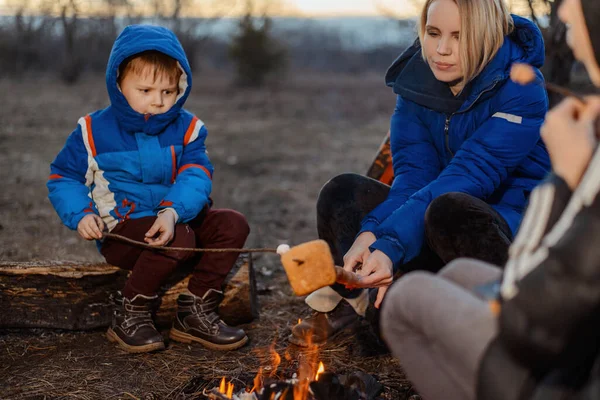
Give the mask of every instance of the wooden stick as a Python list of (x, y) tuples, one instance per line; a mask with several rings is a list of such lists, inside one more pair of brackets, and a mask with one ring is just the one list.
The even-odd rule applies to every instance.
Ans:
[(341, 267), (335, 265), (336, 278), (336, 282), (346, 285), (348, 287), (357, 287), (360, 281), (360, 277), (356, 274), (352, 272), (347, 271)]
[(557, 93), (565, 97), (573, 97), (579, 100), (581, 103), (586, 104), (586, 102), (585, 98), (581, 95), (569, 89), (550, 82), (546, 82), (545, 85), (546, 89), (553, 92)]
[(176, 251), (199, 252), (207, 252), (222, 253), (226, 252), (243, 253), (276, 253), (276, 248), (186, 248), (162, 246), (153, 246), (147, 243), (136, 241), (121, 235), (110, 233), (103, 233), (103, 240), (108, 238), (132, 244), (133, 245), (154, 250), (167, 251)]
[[(541, 85), (543, 82), (536, 74), (535, 70), (531, 65), (523, 63), (515, 63), (511, 66), (510, 79), (514, 82), (523, 85), (534, 84)], [(546, 90), (554, 92), (566, 97), (573, 97), (579, 100), (582, 104), (586, 104), (586, 101), (583, 96), (569, 89), (550, 82), (545, 82), (544, 85)]]

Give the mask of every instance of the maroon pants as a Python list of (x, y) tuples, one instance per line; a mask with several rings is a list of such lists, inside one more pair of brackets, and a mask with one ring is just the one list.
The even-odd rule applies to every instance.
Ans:
[[(107, 239), (103, 244), (100, 251), (108, 263), (132, 271), (123, 291), (124, 296), (131, 299), (138, 294), (152, 296), (157, 293), (161, 285), (176, 268), (188, 263), (193, 264), (193, 274), (188, 285), (190, 292), (201, 297), (210, 289), (222, 290), (222, 285), (227, 275), (234, 265), (239, 253), (204, 253), (177, 251), (160, 251), (140, 247), (116, 240)], [(185, 224), (177, 224), (175, 228), (175, 237), (167, 246), (191, 248), (195, 247), (210, 248), (242, 248), (249, 233), (249, 227), (245, 217), (238, 212), (226, 209), (204, 209), (195, 219)], [(143, 242), (147, 231), (152, 227), (156, 217), (145, 217), (143, 218), (127, 220), (117, 225), (111, 232), (139, 241)]]

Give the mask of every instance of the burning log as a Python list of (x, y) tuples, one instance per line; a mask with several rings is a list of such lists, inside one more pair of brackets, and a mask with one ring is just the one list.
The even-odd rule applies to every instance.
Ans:
[(250, 392), (243, 390), (238, 393), (233, 393), (233, 387), (223, 379), (220, 388), (214, 388), (210, 390), (205, 390), (203, 394), (211, 400), (335, 400), (376, 400), (384, 388), (373, 376), (362, 372), (355, 372), (349, 375), (340, 375), (329, 372), (323, 372), (313, 381), (302, 381), (295, 377), (287, 380), (272, 381), (259, 390)]
[(208, 391), (204, 391), (202, 394), (211, 400), (258, 400), (255, 393), (241, 393), (237, 395), (231, 395), (235, 397), (229, 397), (225, 394), (221, 393), (218, 389), (215, 388)]
[(383, 389), (383, 386), (371, 375), (358, 371), (348, 375), (337, 375), (327, 372), (323, 373), (318, 380), (310, 384), (310, 391), (315, 394), (315, 399), (319, 400), (324, 399), (336, 400), (353, 399), (376, 399)]
[[(348, 375), (336, 374), (326, 370), (323, 362), (319, 360), (319, 346), (312, 345), (296, 356), (297, 369), (288, 380), (282, 377), (286, 375), (276, 373), (282, 360), (275, 348), (275, 341), (267, 349), (255, 349), (259, 355), (269, 355), (264, 359), (260, 360), (261, 366), (253, 380), (252, 389), (248, 386), (236, 392), (233, 382), (227, 382), (224, 376), (221, 380), (219, 387), (207, 388), (202, 389), (204, 396), (211, 400), (377, 400), (384, 387), (371, 375), (358, 371)], [(285, 357), (289, 362), (292, 358), (286, 350)], [(270, 372), (268, 376), (264, 375), (267, 368)]]
[[(384, 387), (371, 375), (361, 372), (355, 372), (349, 375), (339, 375), (325, 370), (325, 364), (319, 360), (319, 346), (311, 345), (305, 350), (296, 355), (297, 368), (290, 378), (285, 380), (284, 376), (289, 376), (289, 372), (284, 374), (278, 372), (282, 358), (276, 350), (274, 341), (267, 349), (253, 349), (259, 355), (265, 355), (260, 361), (261, 366), (253, 380), (253, 387), (247, 386), (241, 390), (236, 391), (233, 382), (228, 382), (223, 376), (218, 387), (203, 387), (203, 395), (211, 400), (377, 400)], [(291, 361), (293, 357), (286, 351), (284, 360)], [(264, 374), (268, 370), (268, 376)]]
[[(75, 330), (85, 330), (106, 327), (111, 323), (112, 307), (109, 301), (109, 294), (122, 289), (129, 272), (107, 264), (94, 264), (59, 262), (0, 262), (0, 310), (0, 328), (49, 328)], [(227, 279), (224, 290), (224, 299), (218, 311), (224, 321), (232, 325), (249, 322), (258, 316), (258, 308), (255, 277), (251, 256), (241, 256)], [(156, 321), (159, 326), (170, 326), (176, 307), (176, 298), (186, 289), (190, 271), (182, 271), (163, 286), (162, 301), (156, 316)]]
[[(209, 390), (204, 390), (203, 395), (212, 400), (377, 400), (384, 387), (371, 375), (359, 371), (348, 375), (340, 375), (326, 371), (323, 362), (318, 362), (318, 368), (312, 363), (313, 357), (301, 358), (298, 373), (294, 373), (290, 379), (283, 380), (272, 374), (270, 378), (263, 377), (263, 368), (261, 367), (256, 375), (252, 389), (246, 388), (234, 394), (234, 384), (226, 381), (223, 377), (218, 388), (215, 387)], [(270, 352), (275, 351), (271, 347)]]

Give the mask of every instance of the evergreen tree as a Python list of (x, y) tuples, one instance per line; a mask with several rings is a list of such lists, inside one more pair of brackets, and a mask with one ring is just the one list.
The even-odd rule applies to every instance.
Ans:
[(272, 38), (272, 19), (265, 14), (260, 17), (255, 17), (253, 11), (253, 5), (251, 0), (247, 1), (247, 11), (238, 24), (238, 31), (231, 42), (229, 53), (236, 65), (236, 81), (239, 85), (247, 87), (261, 87), (268, 76), (278, 73), (283, 74), (286, 68), (286, 53), (279, 43)]

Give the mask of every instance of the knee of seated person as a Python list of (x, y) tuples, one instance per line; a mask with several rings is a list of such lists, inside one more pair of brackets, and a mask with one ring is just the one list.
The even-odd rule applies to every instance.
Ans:
[(245, 216), (241, 213), (237, 211), (233, 210), (220, 210), (221, 214), (221, 220), (219, 224), (222, 228), (222, 232), (226, 234), (232, 238), (242, 239), (245, 241), (250, 232), (250, 228), (247, 220)]
[(457, 211), (464, 208), (471, 196), (460, 192), (452, 192), (441, 195), (432, 201), (427, 208), (424, 219), (426, 227), (437, 227), (441, 224), (446, 224), (450, 216), (458, 215)]
[(353, 193), (356, 189), (357, 184), (363, 176), (353, 173), (343, 173), (329, 180), (320, 190), (317, 202), (317, 208), (318, 212), (322, 212), (329, 213), (325, 210), (331, 210), (336, 208), (339, 204), (348, 202), (354, 202)]
[(450, 262), (439, 271), (437, 275), (453, 280), (452, 277), (459, 275), (465, 274), (459, 271), (464, 269), (466, 264), (469, 264), (477, 261), (467, 258), (459, 258)]
[(381, 313), (380, 323), (384, 336), (387, 331), (392, 330), (398, 327), (398, 321), (404, 321), (407, 317), (411, 308), (411, 304), (419, 301), (420, 296), (426, 292), (433, 274), (425, 271), (414, 271), (405, 275), (393, 284), (386, 294)]
[(382, 311), (382, 316), (387, 315), (393, 318), (393, 315), (397, 314), (404, 304), (418, 298), (419, 293), (422, 293), (424, 289), (428, 287), (433, 274), (426, 271), (414, 271), (404, 275), (392, 285), (386, 294), (384, 304)]
[[(186, 224), (176, 225), (175, 239), (170, 243), (171, 248), (172, 247), (188, 248), (192, 249), (196, 247), (196, 242), (195, 235), (192, 229)], [(176, 259), (181, 262), (186, 261), (192, 257), (195, 253), (191, 251), (168, 251), (168, 256)]]

